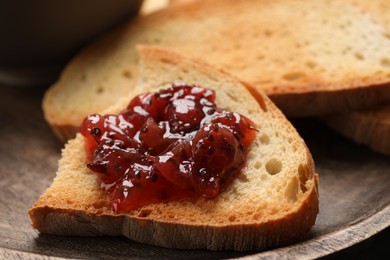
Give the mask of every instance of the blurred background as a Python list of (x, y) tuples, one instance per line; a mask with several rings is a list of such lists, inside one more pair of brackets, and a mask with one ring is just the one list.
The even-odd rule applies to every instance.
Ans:
[(138, 13), (149, 13), (167, 5), (170, 0), (117, 0), (113, 1), (107, 0), (59, 0), (55, 1), (47, 0), (24, 1), (20, 0), (0, 0), (0, 85), (22, 87), (47, 85), (55, 81), (65, 64), (84, 46), (103, 33)]

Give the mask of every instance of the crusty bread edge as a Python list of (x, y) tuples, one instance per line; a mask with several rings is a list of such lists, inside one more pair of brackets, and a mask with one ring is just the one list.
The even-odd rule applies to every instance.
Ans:
[[(294, 118), (316, 116), (324, 116), (336, 113), (349, 113), (358, 110), (371, 108), (375, 106), (388, 103), (390, 99), (390, 82), (383, 82), (373, 85), (355, 86), (354, 88), (333, 90), (332, 91), (319, 89), (308, 91), (301, 93), (267, 93), (270, 98), (285, 115), (290, 118)], [(315, 113), (314, 115), (312, 109), (302, 109), (302, 106), (296, 106), (297, 103), (302, 104), (307, 104), (307, 108), (315, 107)]]
[[(306, 192), (306, 197), (298, 210), (282, 218), (255, 225), (248, 225), (240, 224), (225, 226), (207, 226), (201, 227), (194, 225), (188, 225), (165, 222), (160, 222), (146, 218), (124, 215), (115, 216), (106, 214), (88, 213), (84, 211), (56, 208), (41, 206), (29, 211), (30, 216), (33, 222), (33, 227), (44, 233), (51, 234), (88, 236), (109, 235), (115, 236), (122, 235), (136, 241), (169, 248), (188, 249), (233, 250), (239, 251), (260, 250), (285, 245), (298, 240), (314, 225), (318, 209), (318, 194), (316, 185), (312, 185), (311, 189)], [(170, 234), (170, 240), (165, 239), (166, 234)]]

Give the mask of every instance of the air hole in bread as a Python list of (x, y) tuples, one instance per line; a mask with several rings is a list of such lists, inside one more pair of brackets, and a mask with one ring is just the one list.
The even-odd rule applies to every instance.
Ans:
[(312, 177), (309, 175), (311, 175), (310, 169), (308, 169), (307, 165), (304, 165), (300, 164), (298, 168), (299, 180), (301, 184), (300, 187), (301, 190), (304, 194), (307, 190), (306, 185), (307, 180)]
[(317, 63), (313, 61), (308, 61), (307, 60), (306, 65), (309, 69), (313, 69), (317, 67)]
[(124, 77), (130, 79), (128, 78), (132, 78), (132, 74), (131, 71), (127, 70), (124, 70), (122, 73), (122, 74)]
[(268, 180), (269, 178), (269, 174), (262, 174), (260, 177), (261, 180), (264, 181)]
[(267, 162), (265, 166), (268, 173), (272, 175), (274, 175), (280, 172), (282, 168), (282, 163), (279, 159), (273, 158)]
[(300, 191), (301, 189), (302, 193), (305, 193), (307, 190), (306, 186), (302, 183), (300, 183)]
[(96, 93), (98, 94), (102, 94), (104, 92), (104, 88), (101, 86), (100, 86), (96, 89)]
[(264, 33), (265, 36), (267, 37), (271, 37), (272, 36), (272, 32), (268, 30), (267, 29)]
[(261, 60), (265, 58), (266, 57), (262, 54), (258, 54), (257, 57), (258, 60)]
[(297, 200), (297, 196), (298, 192), (299, 181), (297, 177), (293, 177), (295, 178), (292, 178), (288, 184), (287, 184), (285, 192), (285, 195), (287, 199), (287, 201), (291, 202), (295, 202)]
[(163, 58), (162, 57), (161, 62), (168, 64), (173, 64), (173, 62), (172, 61), (168, 59)]
[(233, 216), (229, 216), (228, 220), (231, 222), (234, 222), (236, 220), (236, 216), (232, 215)]
[(257, 213), (255, 214), (254, 214), (252, 218), (256, 221), (260, 220), (261, 216), (261, 215)]
[(346, 25), (344, 24), (340, 24), (339, 27), (341, 30), (345, 30), (346, 29)]
[(246, 174), (242, 172), (238, 175), (238, 177), (239, 179), (244, 182), (248, 182), (249, 180)]
[(263, 164), (259, 161), (256, 161), (253, 166), (254, 166), (255, 169), (260, 169), (262, 165)]
[(148, 209), (144, 209), (142, 210), (138, 213), (138, 217), (144, 218), (149, 216), (152, 212), (152, 210)]
[(152, 39), (152, 41), (154, 44), (159, 43), (161, 43), (161, 39), (159, 38), (156, 38)]
[(341, 52), (344, 54), (346, 54), (350, 52), (352, 48), (348, 46), (349, 47), (347, 47)]
[(240, 42), (236, 42), (234, 45), (234, 49), (238, 50), (242, 48), (242, 46)]
[(255, 115), (257, 112), (257, 110), (253, 109), (249, 109), (248, 112), (248, 116)]
[(294, 81), (299, 79), (305, 76), (304, 73), (300, 72), (290, 72), (292, 73), (288, 73), (283, 75), (283, 79), (290, 81)]
[(360, 60), (364, 60), (365, 59), (363, 54), (359, 52), (357, 52), (354, 54), (356, 59)]
[(82, 73), (80, 77), (80, 81), (83, 82), (85, 82), (87, 77), (85, 73)]
[(390, 59), (388, 58), (382, 58), (380, 61), (380, 65), (384, 67), (390, 67)]
[(238, 102), (237, 98), (237, 94), (229, 92), (227, 92), (227, 94), (229, 97), (229, 99), (230, 97), (233, 101)]
[(270, 139), (268, 135), (266, 134), (262, 134), (259, 138), (260, 143), (264, 145), (268, 145), (270, 143)]

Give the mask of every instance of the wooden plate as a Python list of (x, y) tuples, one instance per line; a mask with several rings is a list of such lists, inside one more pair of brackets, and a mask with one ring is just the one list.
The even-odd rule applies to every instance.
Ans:
[(354, 144), (336, 135), (314, 120), (299, 120), (294, 123), (307, 143), (313, 155), (320, 177), (320, 212), (316, 224), (303, 240), (296, 244), (286, 247), (273, 249), (263, 252), (244, 252), (246, 253), (174, 250), (145, 245), (120, 237), (98, 237), (88, 238), (41, 235), (31, 228), (27, 211), (39, 196), (50, 184), (55, 174), (62, 144), (57, 140), (44, 120), (40, 106), (44, 89), (13, 89), (0, 86), (0, 259), (19, 258), (53, 257), (68, 258), (94, 258), (117, 259), (132, 258), (187, 259), (202, 258), (213, 259), (241, 257), (304, 258), (315, 258), (341, 252), (351, 249), (367, 247), (364, 242), (374, 238), (376, 243), (384, 245), (382, 252), (390, 253), (385, 247), (389, 241), (390, 211), (390, 158), (375, 153), (363, 147)]

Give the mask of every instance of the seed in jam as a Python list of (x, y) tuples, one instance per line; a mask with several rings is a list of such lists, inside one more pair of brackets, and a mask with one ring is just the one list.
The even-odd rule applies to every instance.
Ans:
[(254, 139), (256, 132), (255, 124), (247, 118), (237, 113), (218, 108), (214, 102), (216, 97), (214, 91), (197, 86), (192, 86), (185, 84), (174, 84), (155, 93), (142, 94), (132, 99), (126, 110), (118, 115), (90, 115), (83, 121), (80, 131), (85, 138), (87, 151), (90, 161), (86, 166), (98, 175), (101, 189), (110, 195), (110, 204), (114, 212), (119, 213), (129, 211), (150, 204), (183, 199), (187, 200), (196, 199), (201, 196), (212, 199), (222, 192), (244, 165), (249, 147)]

